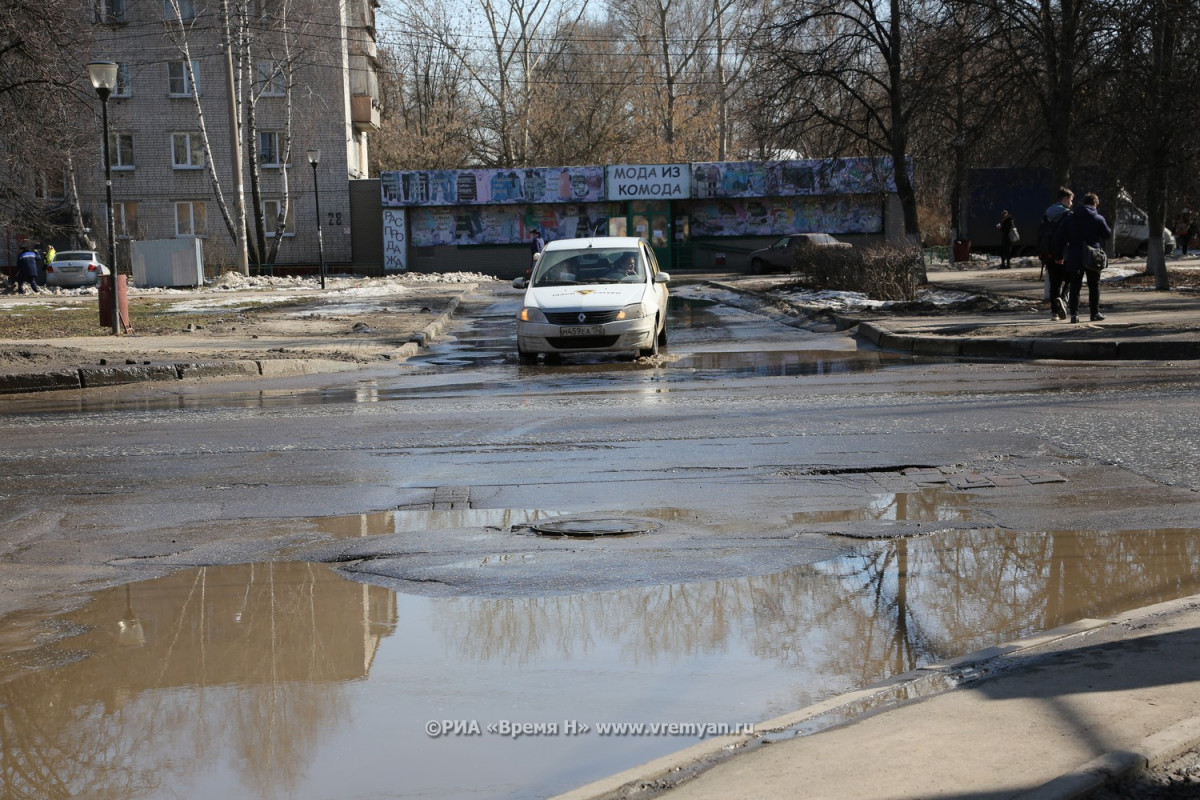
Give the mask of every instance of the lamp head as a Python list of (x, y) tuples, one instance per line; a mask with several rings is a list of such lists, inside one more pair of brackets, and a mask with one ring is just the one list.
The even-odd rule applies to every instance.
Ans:
[(309, 163), (315, 167), (319, 164), (320, 158), (320, 150), (315, 148), (307, 149), (307, 156)]
[(118, 74), (118, 63), (110, 61), (90, 62), (87, 67), (90, 80), (95, 90), (102, 100), (106, 99), (115, 87)]

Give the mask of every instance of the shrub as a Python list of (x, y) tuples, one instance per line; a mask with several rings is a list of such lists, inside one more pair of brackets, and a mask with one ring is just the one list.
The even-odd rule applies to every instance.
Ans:
[(923, 255), (918, 247), (887, 245), (874, 245), (864, 248), (821, 248), (805, 253), (803, 263), (797, 265), (797, 269), (803, 276), (797, 283), (813, 290), (831, 290), (860, 292), (875, 300), (916, 300)]

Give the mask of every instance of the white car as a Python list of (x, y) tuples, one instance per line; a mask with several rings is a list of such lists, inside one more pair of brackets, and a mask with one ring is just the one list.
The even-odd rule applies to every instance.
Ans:
[(512, 286), (526, 290), (523, 305), (517, 319), (517, 346), (520, 363), (534, 363), (540, 354), (552, 355), (585, 352), (634, 352), (643, 356), (655, 355), (668, 338), (666, 330), (669, 274), (660, 271), (652, 250), (643, 240), (635, 237), (601, 237), (584, 239), (557, 240), (547, 244), (529, 279), (517, 278)]
[(109, 275), (109, 270), (101, 261), (96, 251), (66, 251), (57, 253), (52, 263), (46, 265), (46, 286), (95, 286), (99, 281), (99, 276)]

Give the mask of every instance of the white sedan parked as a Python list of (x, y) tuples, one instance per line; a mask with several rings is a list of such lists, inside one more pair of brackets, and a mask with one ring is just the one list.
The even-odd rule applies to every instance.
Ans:
[(58, 253), (52, 262), (46, 266), (46, 285), (51, 286), (75, 287), (80, 286), (92, 286), (98, 284), (100, 276), (109, 274), (109, 270), (101, 261), (96, 251), (67, 251)]
[(534, 363), (540, 353), (550, 355), (584, 352), (635, 352), (644, 356), (655, 355), (667, 339), (666, 328), (669, 274), (660, 271), (652, 250), (643, 240), (635, 237), (604, 237), (553, 241), (545, 247), (529, 280), (518, 278), (512, 284), (527, 291), (517, 321), (518, 356), (522, 363)]

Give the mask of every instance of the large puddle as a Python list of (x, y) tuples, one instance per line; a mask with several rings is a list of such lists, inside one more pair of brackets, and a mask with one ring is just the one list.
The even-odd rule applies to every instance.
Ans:
[[(760, 577), (525, 599), (429, 598), (347, 581), (326, 565), (290, 563), (199, 568), (98, 593), (79, 611), (54, 619), (8, 618), (0, 638), (0, 742), (5, 796), (117, 798), (544, 797), (693, 744), (697, 736), (601, 735), (599, 723), (754, 723), (899, 672), (1087, 617), (1096, 617), (1200, 591), (1198, 531), (1024, 532), (990, 530), (947, 531), (922, 539), (862, 543), (853, 555)], [(417, 521), (364, 520), (356, 535)], [(958, 511), (942, 505), (935, 517)]]

